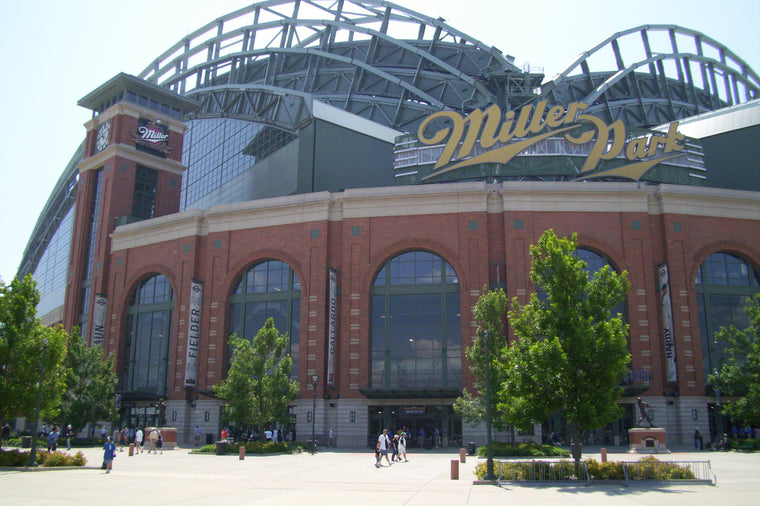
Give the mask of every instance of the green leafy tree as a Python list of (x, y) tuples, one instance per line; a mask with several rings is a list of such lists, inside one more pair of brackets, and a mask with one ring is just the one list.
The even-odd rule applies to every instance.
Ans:
[(749, 319), (749, 326), (745, 329), (739, 330), (733, 324), (729, 327), (722, 327), (716, 334), (716, 339), (728, 343), (725, 352), (728, 357), (718, 374), (711, 374), (708, 379), (710, 383), (717, 384), (720, 389), (721, 393), (729, 397), (724, 403), (724, 412), (728, 414), (733, 421), (744, 425), (755, 426), (760, 425), (760, 293), (749, 299), (745, 310)]
[(504, 325), (509, 303), (505, 293), (502, 289), (490, 291), (484, 286), (483, 293), (476, 304), (473, 311), (473, 317), (478, 326), (476, 332), (476, 338), (471, 346), (466, 348), (465, 353), (473, 379), (473, 385), (477, 395), (464, 388), (462, 395), (454, 403), (454, 411), (460, 415), (465, 422), (476, 425), (484, 421), (486, 416), (486, 406), (485, 402), (487, 373), (486, 346), (491, 363), (490, 378), (492, 397), (491, 402), (492, 422), (493, 426), (501, 430), (506, 430), (509, 426), (508, 420), (496, 410), (496, 393), (501, 389), (503, 369), (498, 367), (498, 360), (503, 350), (508, 343)]
[(106, 357), (101, 346), (88, 346), (79, 333), (79, 329), (75, 327), (69, 336), (68, 349), (65, 361), (66, 369), (66, 384), (67, 388), (62, 400), (62, 421), (80, 429), (91, 423), (90, 432), (90, 438), (94, 436), (95, 424), (98, 420), (110, 420), (114, 418), (114, 393), (116, 378), (113, 354)]
[(42, 325), (36, 315), (36, 306), (39, 301), (39, 293), (36, 288), (36, 283), (29, 274), (22, 279), (15, 278), (9, 286), (0, 281), (0, 418), (5, 420), (21, 416), (31, 419), (34, 414), (40, 378), (42, 373), (42, 393), (40, 407), (40, 415), (42, 419), (53, 420), (59, 412), (61, 397), (65, 388), (65, 371), (63, 362), (66, 351), (66, 333), (62, 327), (47, 327)]
[[(620, 417), (621, 410), (618, 404), (621, 393), (619, 385), (627, 372), (630, 356), (627, 345), (628, 326), (622, 321), (622, 315), (611, 315), (613, 308), (624, 299), (629, 288), (626, 271), (618, 275), (607, 265), (589, 277), (585, 262), (574, 256), (577, 245), (576, 233), (569, 239), (556, 237), (553, 230), (547, 230), (536, 245), (531, 245), (531, 280), (543, 289), (546, 295), (545, 301), (533, 292), (527, 305), (521, 306), (515, 297), (508, 318), (518, 338), (516, 343), (506, 349), (501, 361), (506, 379), (499, 408), (518, 428), (527, 429), (530, 423), (543, 421), (558, 410), (572, 427), (573, 441), (579, 443), (581, 430), (598, 428)], [(579, 462), (581, 455), (580, 443), (574, 446), (573, 457)]]
[(264, 429), (265, 425), (274, 421), (287, 421), (288, 404), (297, 397), (298, 389), (298, 382), (290, 379), (292, 360), (287, 350), (288, 337), (279, 333), (272, 318), (268, 318), (254, 338), (252, 343), (233, 334), (228, 341), (233, 354), (227, 378), (213, 387), (216, 396), (226, 402), (224, 409), (225, 417), (241, 426), (258, 426), (260, 430), (260, 438), (263, 442), (265, 438)]

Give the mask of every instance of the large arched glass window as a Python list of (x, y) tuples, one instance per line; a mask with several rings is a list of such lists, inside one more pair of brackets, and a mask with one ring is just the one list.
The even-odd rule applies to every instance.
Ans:
[(287, 333), (290, 338), (289, 352), (293, 362), (291, 377), (298, 378), (299, 337), (300, 333), (300, 307), (301, 287), (297, 276), (287, 264), (276, 260), (269, 260), (255, 265), (244, 272), (234, 286), (230, 301), (230, 334), (234, 333), (251, 341), (269, 317), (273, 317), (275, 326), (281, 334)]
[(461, 342), (460, 285), (454, 269), (441, 257), (425, 251), (411, 251), (395, 257), (386, 262), (377, 275), (371, 291), (371, 342), (370, 387), (374, 389), (457, 389), (461, 387), (462, 351)]
[(746, 300), (760, 291), (760, 273), (750, 265), (734, 255), (720, 252), (712, 254), (703, 262), (698, 271), (695, 282), (700, 322), (700, 334), (703, 364), (705, 377), (712, 371), (722, 366), (725, 343), (715, 341), (715, 334), (721, 327), (733, 324), (738, 328), (746, 328), (749, 324), (745, 310)]
[(165, 397), (167, 393), (167, 377), (169, 366), (169, 345), (171, 333), (171, 324), (173, 305), (173, 291), (167, 278), (160, 274), (153, 274), (140, 281), (132, 294), (127, 312), (125, 350), (124, 348), (123, 388), (133, 393)]

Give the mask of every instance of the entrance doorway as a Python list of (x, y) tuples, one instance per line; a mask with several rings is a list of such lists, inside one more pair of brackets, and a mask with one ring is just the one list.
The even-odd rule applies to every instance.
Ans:
[(461, 447), (462, 433), (462, 422), (460, 417), (454, 413), (451, 405), (396, 405), (394, 406), (369, 406), (369, 423), (368, 446), (373, 449), (379, 436), (385, 428), (391, 433), (397, 433), (403, 429), (407, 433), (407, 444), (410, 448)]

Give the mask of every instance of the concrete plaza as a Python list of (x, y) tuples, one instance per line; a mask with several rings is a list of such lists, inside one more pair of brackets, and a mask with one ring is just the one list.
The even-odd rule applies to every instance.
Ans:
[[(729, 504), (735, 506), (760, 504), (760, 454), (678, 451), (657, 457), (662, 460), (709, 460), (717, 477), (717, 485), (654, 485), (526, 486), (475, 485), (473, 472), (477, 459), (468, 456), (466, 463), (459, 465), (459, 480), (450, 480), (451, 460), (458, 459), (458, 452), (414, 451), (409, 454), (409, 461), (378, 469), (374, 467), (374, 454), (368, 450), (322, 450), (315, 454), (247, 456), (241, 461), (236, 455), (192, 454), (186, 449), (178, 449), (157, 455), (145, 453), (129, 457), (127, 451), (118, 454), (110, 475), (99, 469), (103, 452), (99, 449), (85, 449), (89, 467), (84, 469), (23, 471), (0, 469), (0, 504), (71, 505), (131, 504), (146, 505), (268, 504), (287, 505), (418, 505), (422, 506), (522, 504), (536, 506), (545, 504), (622, 505), (669, 505)], [(609, 451), (608, 460), (631, 460), (631, 455)], [(583, 456), (600, 459), (599, 448), (588, 448)]]

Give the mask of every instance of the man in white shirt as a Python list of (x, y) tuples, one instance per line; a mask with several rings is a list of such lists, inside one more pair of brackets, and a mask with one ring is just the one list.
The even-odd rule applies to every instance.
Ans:
[(388, 467), (392, 465), (388, 457), (388, 448), (390, 443), (389, 439), (387, 435), (387, 429), (383, 429), (383, 433), (378, 437), (378, 442), (380, 446), (380, 460), (376, 466), (381, 467), (382, 466), (381, 461), (384, 456), (388, 463)]
[(143, 432), (140, 427), (138, 427), (135, 433), (135, 438), (134, 442), (135, 446), (135, 453), (142, 453), (143, 451), (142, 445), (143, 441)]

